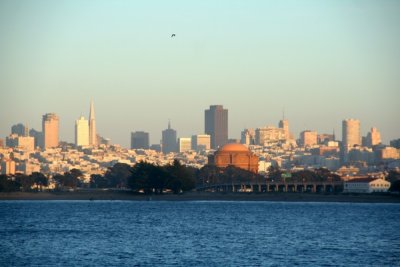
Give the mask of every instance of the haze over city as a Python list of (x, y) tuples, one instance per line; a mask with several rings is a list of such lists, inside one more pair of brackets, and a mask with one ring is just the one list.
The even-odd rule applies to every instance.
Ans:
[(383, 144), (398, 137), (400, 130), (398, 105), (400, 82), (400, 33), (397, 28), (400, 23), (400, 3), (396, 1), (301, 1), (203, 1), (189, 3), (182, 1), (117, 1), (0, 1), (0, 8), (0, 91), (0, 136), (4, 137), (9, 134), (11, 126), (19, 122), (40, 130), (42, 115), (53, 111), (60, 117), (60, 140), (74, 142), (74, 122), (80, 115), (89, 116), (89, 100), (94, 99), (98, 133), (125, 147), (129, 146), (131, 131), (143, 130), (150, 133), (151, 143), (158, 143), (169, 119), (178, 136), (188, 136), (204, 132), (204, 110), (214, 104), (220, 104), (229, 110), (229, 138), (240, 138), (240, 130), (278, 124), (284, 110), (294, 136), (307, 129), (330, 134), (334, 128), (340, 140), (342, 119), (355, 117), (361, 121), (361, 131), (364, 136), (373, 125), (381, 131)]

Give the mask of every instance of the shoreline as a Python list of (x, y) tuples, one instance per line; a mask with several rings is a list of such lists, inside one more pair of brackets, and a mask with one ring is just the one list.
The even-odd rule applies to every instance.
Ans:
[(96, 201), (97, 200), (115, 200), (138, 201), (228, 201), (260, 201), (293, 202), (336, 202), (359, 203), (400, 203), (400, 195), (390, 194), (327, 194), (305, 193), (282, 193), (278, 192), (262, 193), (221, 193), (199, 192), (189, 192), (177, 195), (172, 194), (152, 195), (148, 195), (136, 194), (129, 191), (107, 191), (99, 190), (93, 191), (56, 192), (0, 192), (0, 202), (6, 200), (86, 200)]

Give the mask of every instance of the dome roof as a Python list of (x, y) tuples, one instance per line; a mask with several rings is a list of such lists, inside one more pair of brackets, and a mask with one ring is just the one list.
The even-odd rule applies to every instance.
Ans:
[(218, 150), (221, 152), (249, 152), (249, 150), (245, 145), (237, 143), (230, 143), (223, 146)]

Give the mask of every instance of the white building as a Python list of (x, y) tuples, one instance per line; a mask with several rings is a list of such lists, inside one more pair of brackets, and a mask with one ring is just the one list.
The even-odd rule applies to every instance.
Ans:
[(180, 153), (185, 152), (191, 150), (191, 138), (178, 138), (178, 149)]
[(89, 144), (89, 125), (88, 120), (86, 120), (82, 115), (77, 121), (76, 119), (75, 128), (75, 145), (78, 146), (88, 146)]
[(193, 135), (191, 140), (192, 144), (191, 145), (192, 149), (197, 151), (206, 150), (210, 150), (211, 138), (211, 136), (206, 134), (202, 134), (198, 135)]
[(359, 179), (354, 179), (344, 182), (344, 192), (347, 193), (364, 193), (383, 192), (387, 192), (390, 187), (391, 183), (381, 178), (357, 178)]

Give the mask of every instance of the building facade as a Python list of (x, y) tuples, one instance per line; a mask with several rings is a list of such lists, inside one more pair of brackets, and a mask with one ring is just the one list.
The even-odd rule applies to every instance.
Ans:
[(263, 146), (271, 142), (275, 142), (282, 141), (286, 140), (284, 128), (279, 128), (272, 126), (265, 126), (267, 127), (257, 128), (255, 131), (255, 141), (257, 145), (259, 145)]
[(349, 180), (344, 182), (344, 193), (364, 193), (383, 192), (387, 192), (390, 187), (391, 183), (383, 179), (379, 178), (357, 178), (359, 179), (355, 179)]
[(29, 134), (28, 127), (23, 124), (19, 123), (20, 124), (13, 125), (11, 128), (11, 134), (15, 134), (19, 136), (29, 136)]
[(301, 132), (300, 135), (300, 142), (301, 146), (306, 147), (310, 147), (314, 146), (318, 144), (318, 135), (316, 131), (304, 130), (306, 131)]
[(166, 154), (172, 152), (177, 152), (177, 132), (173, 129), (171, 127), (170, 123), (168, 123), (168, 128), (163, 131), (162, 132), (162, 152)]
[(44, 115), (43, 116), (42, 121), (43, 143), (43, 147), (44, 149), (57, 147), (59, 144), (59, 118), (56, 114), (52, 113), (48, 113)]
[(228, 110), (224, 109), (222, 105), (211, 105), (209, 109), (205, 111), (205, 133), (211, 136), (211, 149), (215, 149), (224, 145), (228, 142)]
[(381, 144), (381, 137), (380, 133), (376, 127), (372, 127), (370, 132), (367, 134), (366, 139), (366, 146), (371, 147)]
[(97, 140), (96, 123), (95, 118), (94, 105), (92, 100), (90, 105), (89, 122), (89, 145), (94, 146), (98, 145), (97, 144)]
[(361, 144), (360, 121), (355, 119), (347, 119), (342, 121), (342, 146), (346, 149), (348, 149), (356, 145), (361, 145)]
[(192, 145), (191, 138), (186, 138), (180, 137), (182, 138), (178, 138), (178, 152), (182, 153), (183, 152), (190, 151), (192, 149)]
[(191, 139), (191, 143), (192, 149), (196, 151), (209, 150), (211, 146), (211, 136), (206, 134), (203, 134), (199, 135), (193, 135)]
[(141, 131), (131, 132), (131, 149), (149, 149), (149, 133), (147, 132)]
[(229, 166), (233, 166), (247, 170), (258, 174), (258, 164), (259, 158), (255, 155), (243, 144), (231, 143), (232, 144), (227, 144), (222, 147), (216, 151), (213, 155), (209, 155), (208, 160), (208, 164), (218, 166), (216, 167), (224, 168)]
[(75, 123), (75, 145), (78, 146), (88, 146), (89, 144), (89, 123), (82, 115)]

